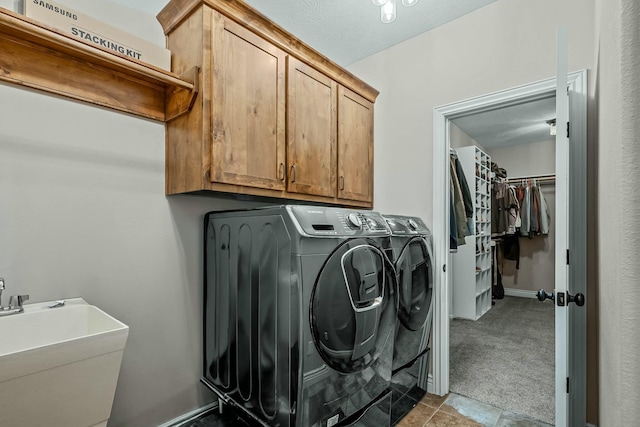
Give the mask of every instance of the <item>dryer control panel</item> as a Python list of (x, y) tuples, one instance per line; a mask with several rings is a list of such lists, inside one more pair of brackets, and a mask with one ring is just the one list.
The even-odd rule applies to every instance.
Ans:
[(400, 236), (406, 236), (415, 235), (428, 236), (432, 233), (420, 217), (414, 217), (398, 215), (383, 215), (383, 216), (393, 235)]
[(383, 217), (378, 212), (364, 211), (359, 211), (350, 209), (327, 207), (303, 206), (287, 206), (287, 209), (302, 232), (309, 236), (326, 237), (349, 236), (381, 236), (390, 235), (391, 231)]

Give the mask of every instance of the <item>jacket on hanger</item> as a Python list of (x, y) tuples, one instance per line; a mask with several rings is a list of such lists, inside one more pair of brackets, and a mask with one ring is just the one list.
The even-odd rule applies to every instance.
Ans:
[(456, 158), (450, 156), (450, 178), (452, 190), (454, 211), (455, 215), (457, 232), (457, 240), (458, 246), (465, 245), (465, 238), (469, 233), (463, 196), (456, 170), (455, 163)]

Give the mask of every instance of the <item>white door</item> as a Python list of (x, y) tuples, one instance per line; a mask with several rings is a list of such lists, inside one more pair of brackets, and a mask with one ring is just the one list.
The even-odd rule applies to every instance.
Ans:
[(569, 121), (568, 114), (567, 69), (567, 33), (565, 28), (558, 29), (557, 50), (556, 125), (556, 237), (555, 282), (554, 299), (556, 303), (555, 312), (555, 334), (556, 364), (555, 368), (556, 384), (556, 427), (566, 427), (568, 422), (568, 415), (567, 410), (568, 396), (565, 392), (568, 373), (568, 340), (570, 332), (568, 326), (568, 306), (560, 301), (568, 290), (568, 273), (567, 256), (569, 232), (568, 226), (570, 215), (569, 188), (569, 141), (567, 136), (566, 127)]
[[(586, 150), (586, 141), (581, 141), (583, 130), (576, 125), (586, 119), (578, 115), (587, 113), (580, 108), (570, 108), (570, 96), (577, 97), (575, 88), (568, 85), (568, 38), (566, 28), (559, 28), (557, 40), (556, 107), (556, 232), (555, 287), (553, 295), (547, 295), (555, 302), (555, 343), (556, 427), (585, 426), (586, 394), (586, 319), (585, 296), (586, 280), (584, 276), (586, 253), (586, 189), (584, 185), (586, 179), (585, 167), (581, 163)], [(571, 135), (571, 123), (574, 123), (574, 135)], [(543, 299), (540, 293), (538, 298)]]

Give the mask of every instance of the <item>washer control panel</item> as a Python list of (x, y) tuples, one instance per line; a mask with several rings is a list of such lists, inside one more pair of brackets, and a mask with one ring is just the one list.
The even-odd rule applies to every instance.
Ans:
[(360, 211), (351, 209), (328, 207), (300, 206), (287, 206), (287, 210), (291, 213), (297, 224), (306, 235), (322, 237), (323, 236), (329, 237), (344, 236), (371, 236), (390, 235), (391, 231), (383, 217), (378, 212), (364, 211)]
[(360, 217), (357, 213), (348, 213), (346, 217), (347, 224), (352, 228), (357, 230), (362, 228), (363, 224), (363, 223)]

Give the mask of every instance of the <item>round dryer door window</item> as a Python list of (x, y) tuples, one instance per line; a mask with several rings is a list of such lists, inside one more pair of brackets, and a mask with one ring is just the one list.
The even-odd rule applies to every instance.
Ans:
[(361, 371), (373, 363), (382, 346), (386, 343), (394, 329), (395, 306), (390, 302), (393, 283), (386, 267), (384, 255), (374, 242), (364, 239), (353, 239), (342, 244), (330, 255), (320, 273), (314, 286), (310, 310), (310, 322), (317, 350), (325, 362), (332, 368), (340, 372), (349, 373)]
[(409, 241), (404, 247), (396, 263), (396, 270), (398, 277), (399, 299), (398, 318), (407, 329), (417, 331), (425, 325), (431, 304), (433, 287), (433, 280), (432, 261), (426, 240), (416, 237)]

